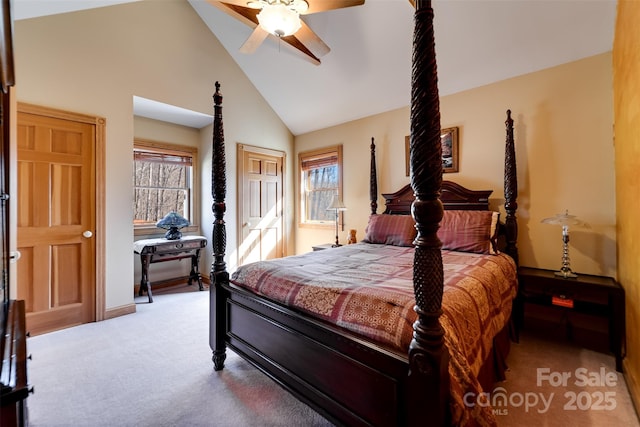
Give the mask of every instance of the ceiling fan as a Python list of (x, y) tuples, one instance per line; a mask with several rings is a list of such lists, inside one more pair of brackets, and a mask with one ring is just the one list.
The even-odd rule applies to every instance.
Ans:
[(302, 54), (304, 58), (317, 65), (321, 64), (319, 58), (329, 53), (330, 49), (308, 26), (299, 16), (306, 15), (337, 9), (361, 5), (365, 3), (365, 0), (206, 0), (211, 4), (255, 29), (239, 50), (244, 53), (252, 53), (260, 46), (267, 36), (271, 35), (290, 45)]

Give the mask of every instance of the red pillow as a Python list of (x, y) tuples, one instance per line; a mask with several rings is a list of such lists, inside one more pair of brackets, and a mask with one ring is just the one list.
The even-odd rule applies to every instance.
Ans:
[(438, 236), (442, 242), (443, 249), (484, 254), (496, 254), (497, 225), (499, 217), (499, 213), (491, 211), (453, 210), (445, 210), (438, 232)]
[(399, 246), (413, 246), (413, 241), (417, 235), (417, 231), (415, 227), (415, 222), (411, 215), (404, 215), (374, 214), (369, 217), (369, 221), (365, 233), (365, 237), (363, 241), (369, 243), (375, 243)]

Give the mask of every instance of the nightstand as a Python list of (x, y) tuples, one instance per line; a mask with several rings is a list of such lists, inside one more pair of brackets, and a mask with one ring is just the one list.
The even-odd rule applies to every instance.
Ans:
[(333, 245), (335, 244), (328, 243), (324, 244), (316, 245), (312, 246), (313, 251), (318, 251), (331, 248), (335, 246)]
[(537, 331), (548, 337), (557, 337), (597, 351), (614, 353), (616, 361), (616, 369), (622, 372), (622, 360), (625, 355), (625, 318), (624, 289), (613, 278), (581, 274), (576, 278), (565, 278), (554, 275), (554, 271), (523, 267), (518, 271), (519, 289), (514, 308), (517, 329)]

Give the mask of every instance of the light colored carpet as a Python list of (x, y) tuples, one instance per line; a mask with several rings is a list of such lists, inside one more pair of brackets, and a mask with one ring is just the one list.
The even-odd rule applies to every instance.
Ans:
[(326, 420), (293, 397), (260, 372), (229, 350), (225, 370), (214, 372), (208, 340), (208, 291), (171, 294), (154, 291), (154, 304), (148, 304), (147, 297), (136, 297), (137, 313), (30, 338), (27, 345), (34, 358), (29, 365), (29, 381), (36, 392), (27, 399), (31, 426), (239, 426), (330, 425)]
[[(508, 362), (509, 368), (506, 381), (496, 384), (494, 391), (494, 397), (500, 386), (505, 390), (504, 395), (508, 396), (508, 403), (501, 407), (493, 406), (498, 413), (498, 422), (500, 427), (531, 426), (556, 426), (560, 427), (579, 426), (615, 426), (636, 427), (640, 425), (629, 394), (623, 374), (615, 371), (615, 358), (611, 355), (607, 355), (561, 342), (547, 340), (537, 336), (532, 336), (525, 333), (521, 337), (520, 344), (512, 344)], [(505, 409), (507, 414), (501, 416), (499, 409)]]
[[(34, 358), (29, 364), (29, 381), (35, 389), (28, 402), (30, 424), (35, 427), (68, 426), (329, 426), (329, 422), (285, 391), (266, 376), (229, 350), (224, 371), (214, 372), (208, 340), (208, 292), (184, 286), (174, 290), (154, 292), (154, 304), (147, 304), (147, 297), (136, 297), (137, 313), (30, 338), (27, 345)], [(574, 389), (578, 395), (587, 389), (556, 387), (537, 387), (536, 368), (549, 368), (550, 372), (574, 371), (582, 367), (591, 372), (599, 371), (601, 366), (609, 373), (613, 372), (613, 357), (566, 346), (546, 343), (524, 335), (520, 344), (513, 344), (507, 381), (497, 385), (505, 388), (511, 401), (497, 418), (501, 426), (566, 426), (639, 425), (621, 374), (617, 374), (617, 387), (597, 387), (587, 390), (593, 400), (599, 391), (612, 393), (616, 404), (613, 410), (564, 410), (563, 406), (568, 400), (563, 394)], [(550, 410), (540, 413), (533, 407), (516, 406), (517, 393), (555, 393)], [(586, 406), (583, 392), (581, 406)]]

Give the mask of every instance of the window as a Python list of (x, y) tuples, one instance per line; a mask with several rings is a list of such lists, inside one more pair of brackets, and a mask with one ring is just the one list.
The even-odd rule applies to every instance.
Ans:
[(301, 192), (300, 197), (300, 226), (333, 226), (335, 219), (335, 211), (328, 211), (327, 208), (331, 203), (335, 195), (342, 197), (342, 145), (307, 152), (299, 153), (300, 185)]
[(197, 230), (196, 212), (194, 196), (194, 181), (197, 156), (197, 148), (148, 141), (136, 140), (134, 144), (134, 207), (133, 205), (135, 235), (160, 233), (159, 229), (154, 225), (172, 210), (189, 220), (192, 226), (182, 231)]

